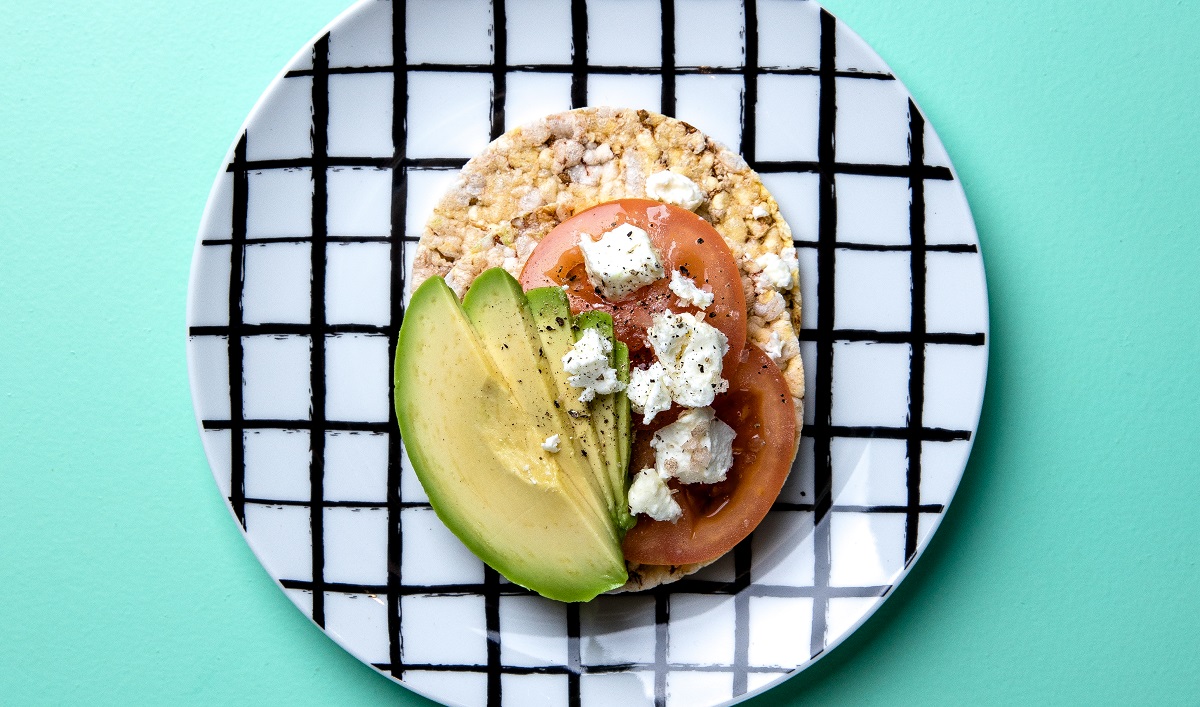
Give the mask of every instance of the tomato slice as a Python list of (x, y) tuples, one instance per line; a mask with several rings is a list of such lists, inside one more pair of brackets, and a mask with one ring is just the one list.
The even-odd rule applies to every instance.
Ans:
[[(645, 363), (650, 360), (651, 352), (645, 350), (645, 334), (655, 313), (668, 309), (675, 312), (692, 312), (724, 333), (728, 339), (729, 349), (723, 362), (724, 369), (731, 370), (736, 367), (746, 339), (746, 306), (739, 271), (731, 251), (721, 236), (702, 218), (687, 210), (655, 201), (640, 199), (624, 199), (598, 205), (582, 212), (562, 223), (545, 236), (529, 257), (519, 278), (524, 290), (551, 285), (565, 285), (573, 313), (596, 309), (610, 312), (613, 316), (616, 337), (628, 345), (633, 362)], [(582, 233), (596, 237), (626, 222), (646, 231), (666, 271), (665, 277), (618, 300), (605, 299), (588, 279), (579, 243)], [(712, 305), (702, 311), (693, 306), (680, 306), (679, 300), (668, 288), (672, 270), (678, 270), (695, 280), (698, 287), (711, 290), (715, 297)]]
[[(713, 406), (717, 416), (737, 432), (733, 442), (734, 462), (725, 481), (714, 485), (680, 484), (674, 479), (668, 482), (684, 513), (675, 524), (639, 516), (622, 543), (627, 561), (648, 565), (680, 565), (705, 562), (721, 556), (750, 534), (766, 515), (779, 494), (794, 462), (796, 446), (796, 420), (790, 390), (778, 366), (757, 347), (747, 346), (739, 366), (728, 377), (730, 388), (728, 393), (718, 396)], [(677, 414), (675, 410), (654, 420), (653, 429), (639, 429), (632, 453), (630, 472), (654, 466), (654, 451), (649, 444), (655, 430), (673, 421)]]

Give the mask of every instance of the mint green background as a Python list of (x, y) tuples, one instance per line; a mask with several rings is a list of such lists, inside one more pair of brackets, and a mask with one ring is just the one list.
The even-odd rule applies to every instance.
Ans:
[[(1200, 126), (1200, 6), (1189, 2), (881, 0), (829, 0), (826, 5), (869, 41), (905, 80), (948, 146), (975, 212), (987, 268), (992, 310), (991, 365), (983, 420), (967, 475), (946, 521), (912, 574), (865, 627), (813, 668), (753, 703), (1183, 703), (1200, 701), (1197, 541), (1197, 417), (1200, 280), (1197, 137)], [(193, 422), (184, 361), (184, 300), (193, 240), (209, 185), (244, 116), (283, 63), (344, 7), (347, 0), (3, 3), (0, 51), (0, 646), (0, 703), (425, 704), (346, 655), (301, 616), (267, 578), (242, 540), (210, 477)]]

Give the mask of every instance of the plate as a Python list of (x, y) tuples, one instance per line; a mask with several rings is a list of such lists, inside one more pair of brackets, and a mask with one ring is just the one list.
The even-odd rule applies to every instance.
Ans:
[[(637, 0), (385, 2), (355, 4), (296, 56), (254, 107), (213, 186), (194, 253), (187, 318), (190, 381), (203, 444), (218, 485), (254, 552), (296, 606), (350, 653), (409, 688), (444, 703), (464, 705), (711, 705), (739, 701), (802, 670), (843, 640), (874, 612), (916, 561), (940, 522), (962, 475), (979, 417), (987, 362), (987, 301), (980, 249), (962, 188), (935, 133), (889, 68), (850, 30), (813, 2), (780, 0), (680, 2)], [(808, 373), (804, 438), (787, 487), (761, 527), (724, 559), (684, 581), (641, 594), (605, 596), (582, 606), (550, 602), (508, 583), (473, 557), (439, 522), (405, 458), (390, 403), (390, 364), (416, 242), (427, 214), (464, 161), (505, 129), (554, 110), (602, 104), (651, 108), (686, 120), (745, 155), (775, 195), (797, 239), (804, 301), (801, 346)]]

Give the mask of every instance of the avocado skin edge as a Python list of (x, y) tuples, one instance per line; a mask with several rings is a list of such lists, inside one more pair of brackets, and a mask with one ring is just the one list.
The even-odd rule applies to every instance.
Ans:
[[(630, 472), (631, 452), (634, 433), (632, 426), (632, 412), (627, 390), (623, 390), (615, 396), (619, 462), (619, 467), (624, 477), (623, 482), (624, 496), (627, 502), (630, 481)], [(618, 380), (628, 386), (630, 378), (630, 363), (628, 346), (623, 342), (616, 340), (614, 346), (614, 367), (616, 368)], [(631, 520), (636, 521), (631, 514)]]

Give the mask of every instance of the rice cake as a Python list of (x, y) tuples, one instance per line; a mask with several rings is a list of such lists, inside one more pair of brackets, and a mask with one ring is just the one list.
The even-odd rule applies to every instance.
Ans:
[[(546, 234), (573, 215), (601, 203), (626, 198), (647, 198), (646, 179), (665, 169), (684, 175), (700, 187), (707, 199), (695, 210), (725, 239), (738, 265), (747, 304), (747, 340), (767, 352), (781, 368), (792, 392), (797, 416), (797, 436), (803, 420), (804, 375), (797, 335), (800, 323), (801, 299), (791, 230), (780, 214), (778, 204), (743, 158), (682, 121), (642, 109), (584, 108), (550, 115), (507, 132), (469, 161), (433, 211), (418, 244), (410, 286), (414, 289), (431, 276), (442, 276), (460, 298), (480, 272), (501, 266), (517, 278), (531, 252)], [(628, 590), (643, 589), (679, 579), (704, 565), (679, 567), (631, 566)], [(779, 258), (788, 268), (789, 277), (781, 275)]]

